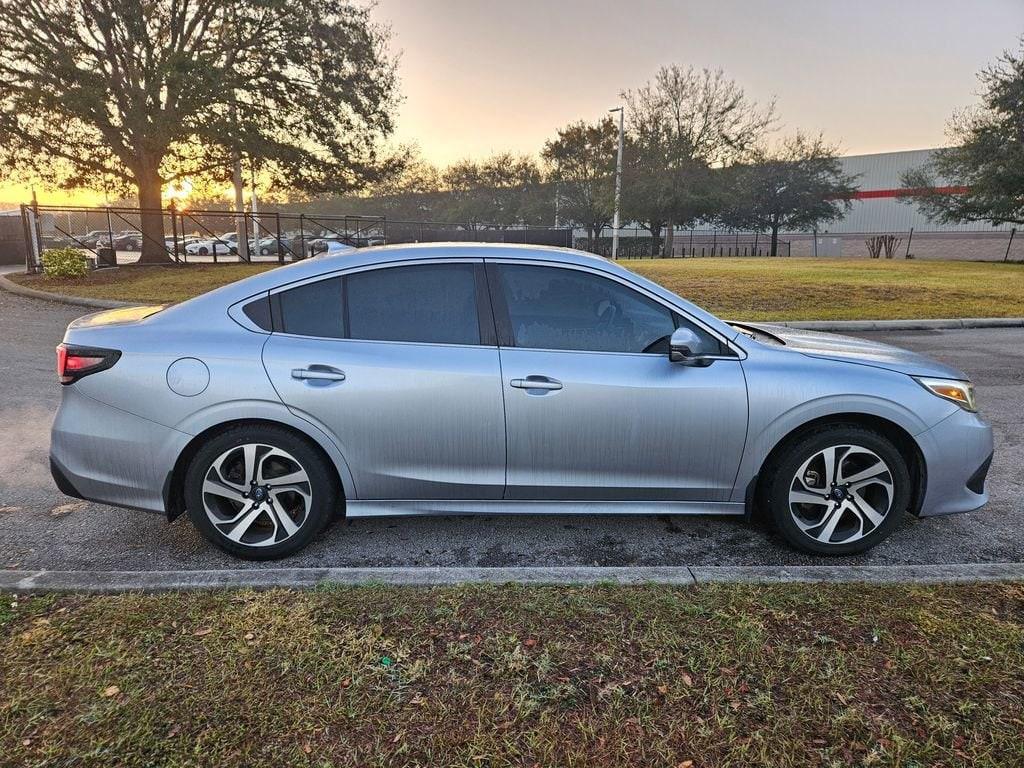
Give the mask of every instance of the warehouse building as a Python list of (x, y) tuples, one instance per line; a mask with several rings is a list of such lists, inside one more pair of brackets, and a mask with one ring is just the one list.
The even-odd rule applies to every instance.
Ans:
[[(923, 166), (930, 161), (935, 150), (925, 149), (845, 157), (841, 159), (844, 172), (857, 177), (854, 185), (859, 188), (849, 212), (840, 220), (825, 224), (816, 236), (812, 233), (788, 233), (783, 237), (790, 242), (789, 250), (792, 256), (867, 256), (866, 239), (877, 234), (893, 234), (902, 239), (897, 254), (904, 258), (908, 252), (915, 258), (1003, 260), (1009, 250), (1009, 260), (1024, 260), (1024, 235), (1011, 241), (1013, 225), (994, 227), (983, 222), (945, 225), (930, 221), (907, 196), (900, 179), (905, 172)], [(940, 179), (946, 192), (953, 193), (962, 189)]]

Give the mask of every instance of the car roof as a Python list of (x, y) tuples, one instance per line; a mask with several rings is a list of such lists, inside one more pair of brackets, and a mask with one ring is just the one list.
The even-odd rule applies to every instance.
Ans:
[(737, 332), (720, 319), (653, 282), (603, 257), (573, 249), (539, 245), (463, 242), (437, 242), (368, 247), (331, 255), (323, 255), (267, 271), (227, 285), (170, 308), (161, 314), (167, 316), (178, 315), (177, 308), (188, 306), (198, 310), (201, 305), (220, 305), (226, 307), (259, 294), (311, 278), (353, 268), (415, 261), (426, 259), (492, 259), (513, 260), (518, 259), (556, 264), (584, 266), (622, 277), (658, 296), (714, 328), (726, 338), (735, 336)]

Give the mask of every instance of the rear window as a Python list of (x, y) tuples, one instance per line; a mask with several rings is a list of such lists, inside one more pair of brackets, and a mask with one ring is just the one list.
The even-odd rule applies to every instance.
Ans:
[(481, 343), (480, 319), (478, 315), (475, 265), (454, 263), (401, 266), (371, 270), (305, 284), (278, 294), (280, 317), (275, 323), (276, 329), (285, 333), (328, 338), (343, 338), (356, 340), (477, 345)]

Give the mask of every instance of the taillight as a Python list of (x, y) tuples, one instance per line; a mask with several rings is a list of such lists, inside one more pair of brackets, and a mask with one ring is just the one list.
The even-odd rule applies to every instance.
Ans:
[(69, 384), (87, 375), (108, 369), (114, 365), (121, 355), (120, 351), (108, 349), (80, 347), (61, 343), (56, 347), (57, 363), (57, 373), (61, 384)]

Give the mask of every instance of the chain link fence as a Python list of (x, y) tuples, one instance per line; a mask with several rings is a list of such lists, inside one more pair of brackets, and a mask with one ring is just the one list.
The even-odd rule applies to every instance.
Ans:
[[(488, 224), (390, 220), (380, 217), (268, 211), (262, 213), (215, 210), (174, 210), (150, 211), (123, 207), (21, 206), (21, 216), (26, 248), (25, 262), (29, 272), (39, 270), (42, 252), (50, 248), (71, 247), (80, 249), (98, 267), (138, 263), (143, 248), (164, 250), (169, 260), (177, 263), (272, 262), (284, 263), (304, 259), (332, 250), (335, 243), (356, 248), (399, 243), (459, 241), (536, 244), (565, 247), (572, 246), (572, 229), (562, 227), (507, 226)], [(164, 238), (157, 240), (144, 233), (143, 218), (160, 216)]]
[[(749, 233), (720, 230), (674, 229), (671, 238), (664, 228), (655, 235), (649, 230), (639, 227), (620, 227), (619, 233), (617, 257), (621, 259), (706, 257), (730, 257), (769, 256), (771, 252), (771, 237), (763, 233)], [(604, 227), (592, 233), (577, 229), (573, 247), (611, 258), (614, 229), (610, 227)], [(788, 239), (778, 238), (776, 256), (791, 256), (791, 243)]]
[[(589, 231), (582, 228), (395, 220), (371, 216), (351, 216), (298, 212), (236, 213), (224, 210), (177, 210), (147, 211), (125, 207), (22, 206), (18, 217), (6, 211), (0, 226), (0, 248), (11, 252), (7, 262), (22, 261), (30, 272), (39, 270), (41, 252), (52, 247), (78, 247), (98, 267), (137, 263), (147, 237), (143, 233), (142, 218), (160, 216), (164, 239), (149, 244), (147, 250), (160, 249), (175, 263), (291, 262), (336, 249), (335, 243), (357, 248), (396, 243), (463, 241), (532, 244), (576, 248), (610, 258), (613, 238), (611, 226)], [(1024, 261), (1024, 241), (1014, 229), (970, 232), (930, 231), (784, 234), (777, 239), (777, 257), (870, 257), (870, 239), (889, 234), (896, 243), (888, 257), (984, 261)], [(670, 237), (665, 228), (653, 233), (641, 227), (620, 227), (617, 256), (621, 259), (726, 257), (762, 257), (771, 255), (771, 237), (765, 233), (702, 229), (674, 229)], [(246, 233), (246, 245), (238, 244), (240, 228)]]

